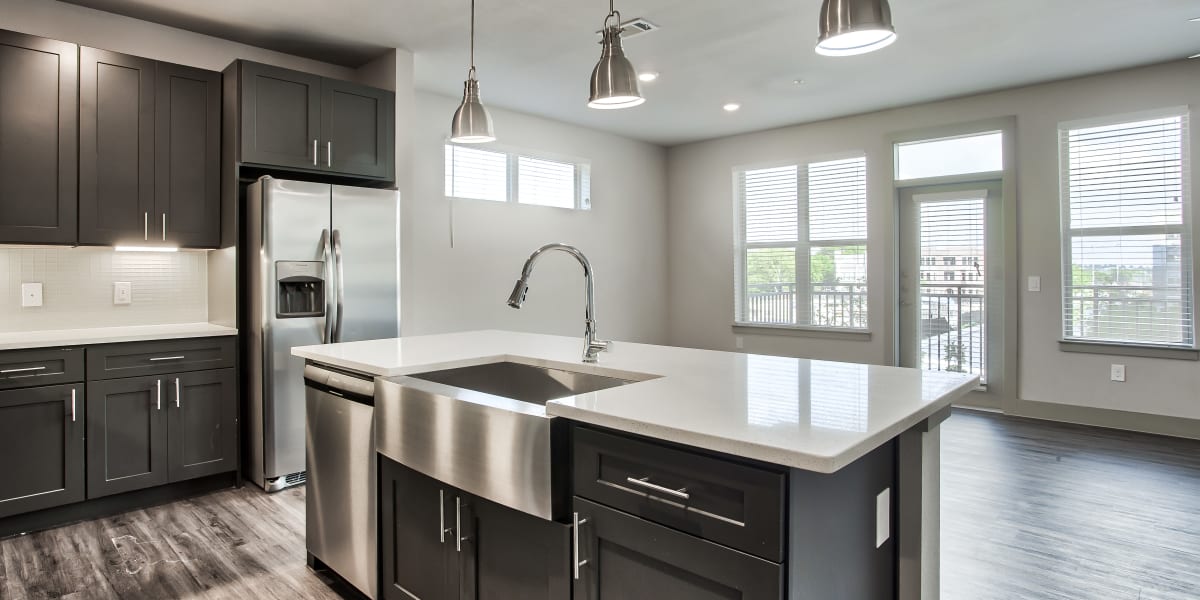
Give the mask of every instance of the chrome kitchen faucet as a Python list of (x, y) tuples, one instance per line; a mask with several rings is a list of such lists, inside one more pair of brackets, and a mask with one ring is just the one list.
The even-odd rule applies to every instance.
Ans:
[(610, 350), (611, 342), (596, 338), (596, 330), (593, 285), (593, 270), (587, 257), (576, 247), (559, 243), (553, 243), (540, 247), (532, 253), (525, 263), (520, 278), (517, 282), (508, 300), (508, 305), (513, 308), (520, 309), (526, 298), (529, 286), (528, 282), (535, 262), (545, 252), (555, 250), (564, 252), (576, 258), (583, 268), (585, 281), (585, 349), (583, 361), (589, 363), (596, 363), (598, 352)]

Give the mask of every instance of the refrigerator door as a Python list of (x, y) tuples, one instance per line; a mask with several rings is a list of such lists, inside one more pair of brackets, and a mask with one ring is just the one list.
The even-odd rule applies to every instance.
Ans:
[[(262, 236), (259, 255), (251, 260), (259, 262), (251, 296), (255, 299), (253, 331), (261, 337), (261, 348), (256, 348), (250, 375), (260, 380), (251, 387), (257, 397), (252, 400), (252, 413), (261, 418), (261, 428), (251, 423), (252, 431), (261, 431), (261, 472), (250, 473), (257, 483), (270, 491), (284, 487), (286, 482), (273, 480), (305, 471), (305, 392), (303, 380), (304, 360), (290, 354), (291, 347), (324, 343), (329, 338), (326, 329), (334, 284), (331, 280), (330, 185), (265, 178), (256, 184), (261, 190), (261, 210), (255, 212), (253, 188), (251, 192), (252, 214), (257, 212), (262, 221), (257, 225)], [(281, 280), (292, 278), (298, 265), (306, 265), (323, 276), (325, 298), (314, 299), (316, 305), (325, 309), (322, 316), (281, 317), (279, 291)], [(252, 448), (252, 453), (258, 454), (260, 448)]]
[(344, 342), (397, 337), (399, 328), (399, 195), (397, 191), (341, 186), (332, 186), (332, 232), (335, 278), (336, 319), (333, 328), (333, 341)]

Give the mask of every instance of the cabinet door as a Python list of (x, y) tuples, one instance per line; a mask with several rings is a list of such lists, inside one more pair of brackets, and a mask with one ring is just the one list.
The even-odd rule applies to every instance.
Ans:
[(0, 463), (0, 518), (84, 500), (84, 392), (82, 384), (41, 387), (0, 392), (0, 456), (6, 457)]
[(9, 32), (0, 31), (0, 243), (73, 244), (77, 238), (77, 170), (78, 50), (73, 44)]
[(581, 565), (574, 589), (574, 600), (704, 600), (708, 599), (775, 600), (783, 597), (783, 571), (780, 565), (575, 497), (574, 506), (579, 518), (579, 552), (574, 561), (588, 561)]
[(108, 245), (161, 241), (161, 227), (154, 222), (154, 91), (155, 61), (84, 47), (80, 51), (79, 240), (81, 244)]
[(88, 499), (165, 484), (168, 480), (166, 410), (168, 397), (164, 381), (157, 376), (88, 382), (87, 425), (87, 473)]
[(324, 78), (322, 86), (322, 149), (325, 154), (320, 166), (328, 170), (351, 175), (392, 179), (394, 170), (394, 96), (392, 92), (359, 84)]
[(199, 248), (217, 248), (220, 244), (220, 113), (221, 77), (219, 73), (159, 62), (156, 66), (155, 83), (155, 200), (154, 227), (160, 234), (160, 240), (186, 247)]
[(177, 374), (162, 378), (168, 390), (164, 392), (164, 398), (170, 398), (166, 408), (168, 415), (168, 469), (171, 482), (236, 470), (236, 381), (233, 368)]
[(570, 526), (543, 519), (481, 499), (470, 498), (463, 532), (470, 547), (463, 549), (465, 597), (480, 600), (505, 600), (515, 598), (527, 600), (557, 600), (569, 598), (571, 590), (571, 531)]
[(265, 165), (313, 169), (318, 169), (317, 147), (320, 142), (320, 119), (321, 77), (257, 63), (241, 62), (241, 162)]
[(391, 461), (380, 460), (381, 526), (382, 597), (387, 600), (457, 600), (460, 592), (462, 541), (455, 541), (459, 533), (455, 520), (462, 521), (460, 497), (455, 489)]

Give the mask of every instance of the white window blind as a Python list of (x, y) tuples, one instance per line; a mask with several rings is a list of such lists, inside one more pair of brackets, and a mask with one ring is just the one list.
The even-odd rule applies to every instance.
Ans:
[(576, 201), (576, 165), (570, 163), (520, 156), (518, 160), (518, 201), (523, 204), (532, 204), (565, 208), (574, 208)]
[(1194, 302), (1187, 110), (1178, 110), (1148, 118), (1126, 119), (1106, 124), (1065, 125), (1060, 127), (1062, 179), (1064, 282), (1064, 337), (1069, 340), (1194, 347)]
[(508, 192), (507, 175), (508, 167), (505, 153), (447, 144), (445, 148), (445, 195), (450, 197), (506, 202)]
[(514, 151), (490, 150), (445, 144), (445, 193), (446, 197), (486, 200), (585, 210), (590, 208), (590, 167), (586, 162), (548, 159)]
[(738, 238), (741, 259), (737, 282), (737, 323), (863, 329), (867, 326), (866, 246), (867, 228), (865, 156), (848, 159), (770, 168), (740, 170), (735, 173), (740, 219)]

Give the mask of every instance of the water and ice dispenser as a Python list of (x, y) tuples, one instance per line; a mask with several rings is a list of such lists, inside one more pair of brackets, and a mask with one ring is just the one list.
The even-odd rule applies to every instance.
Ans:
[(276, 318), (325, 317), (326, 301), (325, 281), (323, 276), (326, 264), (322, 261), (276, 261), (276, 275), (277, 297)]

